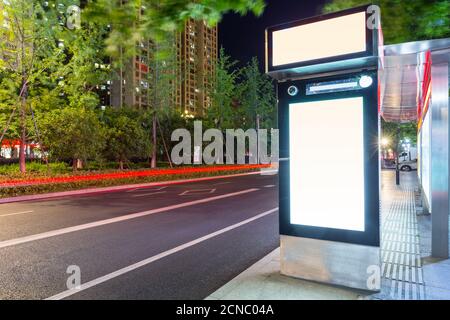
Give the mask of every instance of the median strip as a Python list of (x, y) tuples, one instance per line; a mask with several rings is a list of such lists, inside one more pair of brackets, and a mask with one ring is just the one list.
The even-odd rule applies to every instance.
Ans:
[[(137, 184), (133, 184), (95, 188), (90, 188), (60, 192), (56, 192), (41, 194), (25, 195), (7, 198), (0, 198), (0, 204), (30, 201), (35, 201), (58, 198), (76, 196), (92, 195), (105, 193), (126, 191), (131, 193), (139, 189), (146, 189), (161, 186), (166, 186), (183, 184), (200, 182), (224, 179), (254, 175), (260, 175), (262, 172), (256, 171), (249, 172), (214, 176), (205, 177), (163, 181)], [(276, 170), (272, 171), (276, 173)]]
[(22, 187), (27, 186), (77, 182), (90, 181), (112, 180), (132, 178), (137, 178), (170, 175), (186, 175), (198, 173), (204, 173), (223, 172), (239, 170), (252, 170), (257, 169), (270, 168), (271, 165), (251, 164), (249, 165), (229, 165), (217, 166), (195, 167), (168, 169), (158, 169), (142, 170), (122, 172), (104, 173), (80, 175), (47, 177), (43, 178), (20, 179), (3, 181), (0, 181), (0, 188)]
[(212, 233), (181, 245), (174, 248), (153, 256), (141, 261), (108, 274), (90, 281), (83, 284), (77, 289), (70, 289), (45, 299), (48, 300), (60, 300), (110, 280), (135, 270), (151, 263), (188, 248), (205, 241), (222, 234), (259, 219), (278, 211), (278, 207), (273, 209), (269, 210), (255, 216)]
[(0, 242), (0, 249), (16, 245), (44, 239), (52, 237), (101, 226), (138, 218), (158, 213), (177, 209), (196, 205), (213, 201), (232, 197), (253, 192), (259, 190), (258, 188), (253, 188), (241, 191), (192, 201), (150, 210), (113, 218), (98, 221), (94, 222), (71, 227), (64, 228), (24, 237), (3, 241)]

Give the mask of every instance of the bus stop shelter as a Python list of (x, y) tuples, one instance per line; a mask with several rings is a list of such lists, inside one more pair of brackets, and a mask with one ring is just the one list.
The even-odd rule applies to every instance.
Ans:
[(383, 67), (380, 71), (380, 111), (385, 121), (401, 123), (412, 121), (418, 121), (418, 171), (419, 189), (424, 212), (431, 214), (431, 252), (433, 257), (448, 258), (449, 254), (449, 113), (449, 83), (450, 39), (441, 39), (406, 43), (385, 46)]

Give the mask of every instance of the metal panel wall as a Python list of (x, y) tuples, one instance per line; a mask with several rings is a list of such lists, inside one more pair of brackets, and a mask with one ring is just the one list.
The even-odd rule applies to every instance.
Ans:
[(448, 62), (440, 62), (438, 57), (435, 58), (433, 53), (432, 78), (432, 88), (431, 121), (432, 125), (431, 132), (431, 194), (432, 220), (432, 255), (435, 257), (448, 258), (449, 252), (448, 238), (449, 234), (449, 117), (448, 113), (449, 103), (449, 99), (448, 90), (449, 86), (448, 75)]

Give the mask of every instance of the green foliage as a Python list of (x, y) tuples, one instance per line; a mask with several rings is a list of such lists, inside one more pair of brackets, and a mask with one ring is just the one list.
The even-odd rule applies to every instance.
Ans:
[(53, 110), (40, 117), (39, 122), (41, 124), (43, 141), (45, 147), (49, 152), (51, 158), (57, 160), (79, 159), (84, 160), (99, 158), (103, 149), (104, 151), (106, 133), (100, 122), (96, 113), (89, 109), (83, 108), (65, 107), (67, 108)]
[[(377, 0), (372, 3), (379, 5), (381, 9), (381, 21), (383, 29), (385, 43), (390, 44), (439, 38), (445, 38), (450, 36), (449, 20), (450, 4), (449, 0), (412, 0), (408, 1), (400, 0)], [(324, 12), (332, 12), (367, 4), (370, 1), (362, 0), (333, 0), (324, 6)]]
[[(51, 159), (68, 161), (73, 159), (92, 160), (113, 159), (122, 163), (133, 157), (142, 158), (149, 156), (152, 121), (154, 114), (159, 120), (157, 147), (160, 154), (164, 141), (171, 148), (170, 135), (175, 128), (186, 127), (192, 131), (192, 119), (185, 118), (174, 106), (173, 91), (178, 69), (174, 37), (188, 19), (204, 20), (211, 25), (216, 24), (224, 13), (232, 11), (244, 14), (251, 12), (261, 14), (264, 8), (264, 0), (199, 0), (195, 1), (167, 0), (130, 0), (121, 6), (119, 1), (90, 0), (82, 13), (82, 28), (70, 30), (65, 27), (66, 9), (73, 4), (80, 4), (79, 0), (14, 0), (7, 6), (0, 6), (0, 25), (8, 24), (8, 28), (0, 28), (0, 45), (0, 129), (4, 128), (13, 109), (17, 110), (6, 136), (7, 139), (18, 139), (22, 131), (26, 133), (25, 142), (42, 142)], [(217, 72), (213, 80), (216, 88), (198, 88), (211, 96), (213, 103), (212, 107), (203, 115), (209, 127), (229, 128), (254, 126), (256, 113), (261, 116), (261, 127), (272, 127), (273, 93), (269, 79), (258, 71), (256, 60), (241, 70), (235, 70), (235, 63), (222, 52), (216, 67)], [(142, 38), (151, 40), (151, 55), (148, 88), (140, 93), (147, 98), (150, 106), (148, 110), (131, 110), (126, 108), (97, 113), (99, 103), (98, 88), (111, 78), (113, 72), (108, 63), (111, 53), (115, 61), (127, 61), (139, 49)], [(32, 114), (37, 120), (37, 128), (33, 120)]]
[(157, 43), (166, 40), (168, 34), (181, 29), (187, 19), (204, 20), (210, 25), (216, 25), (224, 14), (231, 11), (244, 15), (251, 11), (258, 16), (263, 12), (265, 5), (264, 0), (197, 0), (193, 1), (181, 0), (130, 0), (121, 5), (121, 1), (100, 0), (89, 0), (82, 16), (93, 22), (98, 22), (102, 24), (111, 24), (112, 30), (107, 39), (108, 51), (117, 57), (123, 54), (129, 57), (134, 55), (135, 43), (144, 38), (150, 39)]
[(149, 69), (152, 71), (148, 73), (148, 90), (144, 91), (148, 96), (148, 100), (154, 111), (160, 117), (164, 117), (174, 106), (174, 93), (177, 74), (180, 70), (177, 59), (176, 42), (173, 34), (168, 34), (166, 40), (156, 43), (150, 43), (150, 54)]
[[(27, 170), (30, 175), (37, 176), (44, 176), (49, 174), (49, 169), (52, 174), (63, 174), (69, 172), (70, 169), (67, 163), (63, 162), (54, 162), (49, 164), (48, 168), (47, 165), (37, 162), (30, 162), (28, 165)], [(18, 164), (11, 164), (7, 165), (0, 165), (0, 177), (21, 178), (21, 176), (17, 175), (19, 168)]]
[[(99, 85), (105, 83), (110, 73), (109, 66), (103, 62), (106, 58), (104, 47), (104, 39), (108, 30), (107, 26), (85, 22), (82, 28), (70, 30), (65, 27), (66, 10), (71, 5), (80, 3), (76, 0), (52, 0), (48, 1), (26, 0), (13, 0), (0, 8), (0, 15), (7, 28), (0, 28), (0, 38), (8, 41), (0, 41), (0, 55), (2, 62), (0, 70), (0, 129), (4, 128), (13, 109), (17, 111), (5, 137), (9, 139), (18, 139), (22, 131), (26, 133), (24, 144), (31, 141), (41, 143), (38, 130), (46, 131), (46, 148), (58, 146), (63, 137), (57, 135), (55, 127), (43, 128), (50, 123), (43, 120), (54, 116), (65, 117), (70, 109), (61, 111), (61, 107), (79, 108), (82, 116), (89, 109), (93, 110), (99, 103), (97, 91)], [(68, 157), (69, 151), (60, 146), (51, 151), (54, 158)], [(80, 151), (80, 159), (92, 153), (89, 146)], [(41, 119), (40, 123), (36, 126), (33, 120), (34, 115)], [(48, 140), (51, 135), (57, 142)], [(87, 127), (94, 123), (88, 122)]]
[(122, 168), (123, 167), (123, 163), (132, 157), (141, 158), (147, 158), (150, 152), (150, 134), (142, 125), (143, 121), (142, 116), (139, 112), (134, 109), (125, 108), (117, 109), (113, 109), (109, 108), (103, 117), (103, 121), (106, 125), (106, 147), (104, 151), (105, 158), (117, 160)]
[(260, 118), (260, 128), (270, 129), (276, 126), (276, 100), (275, 89), (271, 79), (265, 74), (260, 72), (257, 58), (253, 58), (245, 67), (240, 69), (236, 68), (237, 61), (233, 61), (229, 56), (227, 56), (222, 48), (217, 62), (215, 68), (216, 72), (213, 81), (214, 85), (213, 90), (210, 94), (212, 101), (212, 106), (208, 109), (206, 121), (208, 127), (221, 129), (238, 128), (248, 129), (249, 128), (256, 128), (257, 116)]
[[(13, 109), (17, 107), (17, 95), (16, 93), (18, 89), (17, 81), (14, 78), (18, 75), (7, 70), (1, 70), (0, 73), (0, 135), (2, 134), (13, 110)], [(10, 125), (9, 129), (6, 133), (5, 138), (10, 139), (17, 139), (19, 136), (19, 130), (18, 121), (14, 121)], [(16, 120), (16, 117), (12, 120)]]
[(265, 74), (260, 72), (257, 58), (255, 56), (242, 71), (241, 94), (241, 100), (240, 98), (244, 119), (242, 128), (256, 127), (257, 116), (259, 116), (259, 122), (260, 128), (267, 129), (273, 128), (277, 125), (275, 124), (276, 100), (274, 85), (270, 77)]
[[(33, 131), (31, 122), (26, 119), (30, 111), (28, 103), (36, 96), (36, 87), (48, 80), (48, 75), (55, 67), (62, 52), (57, 45), (57, 40), (62, 29), (59, 25), (56, 11), (47, 11), (43, 1), (16, 0), (3, 3), (0, 9), (1, 24), (5, 27), (0, 28), (0, 55), (2, 62), (2, 67), (0, 71), (0, 127), (4, 129), (12, 110), (16, 110), (15, 116), (5, 137), (11, 139), (19, 138), (19, 132), (28, 132)], [(49, 4), (55, 2), (50, 0)]]
[(224, 49), (221, 47), (218, 60), (215, 67), (215, 74), (212, 80), (213, 86), (210, 95), (212, 102), (211, 106), (207, 111), (207, 121), (208, 127), (221, 129), (236, 128), (240, 127), (238, 124), (241, 118), (237, 111), (239, 94), (240, 94), (238, 82), (241, 71), (235, 68), (237, 61), (233, 61), (230, 57), (226, 55)]
[(166, 108), (163, 114), (159, 116), (159, 124), (157, 134), (157, 153), (161, 156), (158, 158), (161, 162), (163, 160), (168, 161), (164, 148), (164, 144), (166, 144), (170, 156), (170, 152), (177, 142), (171, 142), (171, 135), (174, 130), (180, 128), (184, 128), (193, 133), (193, 119), (188, 120), (182, 117), (183, 115), (180, 111), (173, 107), (171, 108)]
[(58, 91), (67, 99), (69, 106), (80, 107), (88, 107), (93, 108), (98, 106), (99, 102), (98, 95), (95, 91), (99, 85), (104, 84), (110, 79), (111, 72), (109, 64), (105, 63), (107, 57), (105, 52), (104, 39), (108, 31), (108, 28), (99, 24), (85, 23), (82, 28), (73, 30), (65, 33), (64, 47), (67, 59), (56, 75), (58, 84)]
[[(401, 140), (408, 138), (413, 144), (417, 143), (417, 122), (402, 123), (400, 124), (391, 122), (387, 122), (382, 119), (381, 126), (381, 137), (386, 138), (390, 142), (390, 146), (395, 149), (399, 144)], [(397, 132), (399, 133), (397, 136)]]

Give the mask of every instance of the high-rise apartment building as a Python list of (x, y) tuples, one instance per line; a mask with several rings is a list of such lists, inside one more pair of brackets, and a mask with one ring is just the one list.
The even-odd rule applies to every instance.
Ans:
[(148, 92), (149, 86), (149, 74), (150, 68), (149, 64), (150, 56), (150, 45), (149, 41), (143, 41), (137, 44), (136, 52), (136, 56), (130, 59), (117, 69), (111, 84), (111, 105), (115, 107), (130, 106), (147, 108), (149, 104), (149, 96)]
[(214, 69), (218, 54), (218, 48), (217, 27), (210, 27), (203, 21), (188, 20), (185, 24), (184, 29), (177, 37), (177, 50), (179, 65), (179, 73), (176, 91), (176, 106), (184, 112), (199, 116), (202, 116), (211, 103), (211, 98), (208, 93), (213, 84)]
[[(144, 108), (148, 106), (148, 89), (150, 50), (150, 41), (145, 40), (136, 43), (136, 55), (127, 61), (123, 62), (121, 67), (116, 70), (117, 74), (114, 74), (110, 86), (110, 102), (112, 106), (117, 107), (127, 106), (144, 107)], [(143, 8), (137, 11), (137, 21), (139, 21), (143, 12)], [(127, 2), (127, 0), (120, 0), (123, 4)]]
[[(209, 27), (202, 21), (189, 20), (185, 23), (184, 30), (176, 34), (173, 40), (176, 53), (176, 63), (170, 64), (173, 69), (173, 80), (168, 83), (173, 96), (171, 105), (184, 113), (201, 116), (211, 103), (208, 91), (212, 86), (212, 79), (218, 54), (217, 33), (217, 27)], [(158, 72), (153, 59), (154, 47), (150, 41), (145, 41), (137, 44), (136, 56), (126, 63), (118, 70), (116, 76), (111, 85), (111, 105), (116, 107), (125, 106), (132, 106), (142, 108), (152, 106), (150, 90), (155, 89), (155, 83), (151, 79), (159, 78), (153, 73)]]

